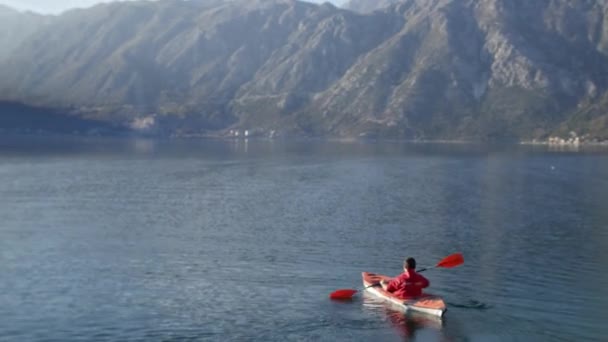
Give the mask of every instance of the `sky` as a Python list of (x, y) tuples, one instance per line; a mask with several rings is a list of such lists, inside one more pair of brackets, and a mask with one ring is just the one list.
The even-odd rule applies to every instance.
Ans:
[[(59, 13), (67, 9), (81, 7), (89, 7), (97, 3), (104, 2), (109, 2), (113, 0), (0, 0), (0, 4), (8, 5), (10, 7), (21, 10), (30, 10), (41, 13)], [(344, 1), (340, 0), (327, 0), (335, 4), (338, 4)], [(306, 1), (319, 3), (325, 0), (306, 0)]]

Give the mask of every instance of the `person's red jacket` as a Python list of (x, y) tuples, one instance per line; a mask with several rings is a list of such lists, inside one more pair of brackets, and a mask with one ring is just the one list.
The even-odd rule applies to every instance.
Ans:
[(409, 268), (407, 271), (396, 277), (391, 280), (387, 286), (386, 290), (401, 298), (410, 298), (417, 297), (422, 295), (422, 289), (427, 287), (431, 284), (427, 279), (413, 270)]

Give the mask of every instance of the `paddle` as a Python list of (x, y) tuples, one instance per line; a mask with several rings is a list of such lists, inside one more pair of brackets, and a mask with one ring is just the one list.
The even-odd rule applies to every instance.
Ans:
[(430, 267), (428, 267), (417, 270), (418, 273), (423, 272), (430, 269), (439, 268), (453, 268), (462, 265), (464, 262), (464, 258), (462, 254), (460, 253), (455, 253), (451, 255), (446, 257), (434, 266)]
[[(444, 258), (435, 265), (435, 266), (423, 268), (416, 272), (423, 272), (430, 269), (439, 268), (453, 268), (461, 265), (465, 262), (462, 253), (455, 253)], [(359, 291), (354, 289), (340, 289), (333, 292), (329, 295), (330, 299), (337, 299), (339, 300), (350, 299)], [(376, 286), (379, 286), (379, 282), (371, 285), (364, 288), (365, 289)]]

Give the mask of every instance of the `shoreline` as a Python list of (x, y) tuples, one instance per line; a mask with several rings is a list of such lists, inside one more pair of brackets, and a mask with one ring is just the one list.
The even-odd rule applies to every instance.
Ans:
[(31, 138), (35, 139), (54, 138), (62, 138), (129, 139), (172, 140), (205, 140), (228, 141), (321, 141), (347, 143), (368, 143), (385, 142), (417, 144), (460, 145), (495, 145), (528, 146), (542, 146), (552, 148), (574, 149), (587, 147), (608, 148), (608, 140), (602, 141), (585, 141), (571, 142), (567, 141), (553, 142), (546, 140), (541, 141), (533, 140), (459, 140), (442, 139), (432, 140), (427, 139), (423, 140), (395, 138), (369, 138), (347, 137), (314, 137), (294, 135), (292, 136), (285, 136), (267, 137), (258, 135), (246, 136), (229, 136), (221, 134), (193, 134), (165, 135), (124, 133), (110, 134), (80, 134), (78, 133), (68, 134), (45, 132), (9, 132), (3, 131), (3, 138)]
[(569, 148), (592, 147), (608, 147), (608, 141), (594, 142), (586, 142), (586, 141), (575, 143), (555, 143), (547, 141), (521, 141), (518, 145), (535, 146), (545, 146), (552, 147)]

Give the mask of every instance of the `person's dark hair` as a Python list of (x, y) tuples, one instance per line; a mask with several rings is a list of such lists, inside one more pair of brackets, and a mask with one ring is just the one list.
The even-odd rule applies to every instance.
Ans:
[(404, 261), (404, 267), (406, 267), (408, 269), (416, 269), (416, 260), (414, 258), (410, 257)]

